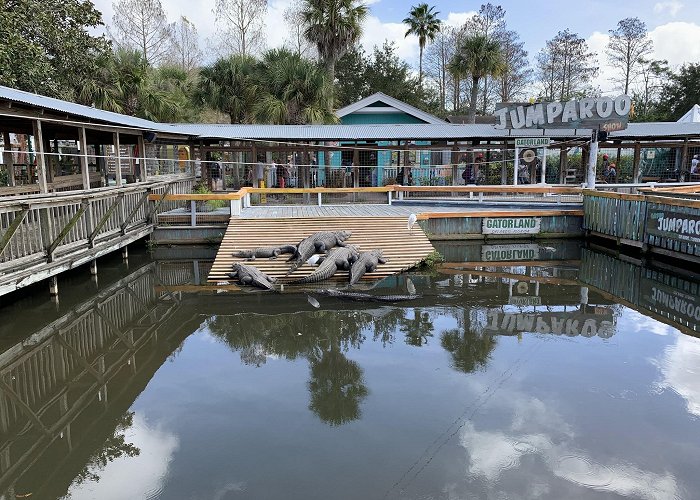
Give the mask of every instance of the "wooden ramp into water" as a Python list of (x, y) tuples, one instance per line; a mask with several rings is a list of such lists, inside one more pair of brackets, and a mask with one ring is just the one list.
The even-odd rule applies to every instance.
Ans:
[[(358, 245), (361, 251), (382, 249), (388, 262), (379, 266), (376, 272), (366, 274), (363, 279), (379, 279), (408, 269), (416, 265), (434, 250), (423, 230), (416, 224), (410, 232), (407, 227), (407, 218), (403, 217), (324, 217), (320, 218), (231, 219), (208, 278), (212, 282), (228, 281), (227, 273), (231, 271), (232, 263), (245, 260), (232, 256), (235, 251), (292, 243), (296, 245), (304, 238), (318, 231), (347, 230), (353, 231), (347, 243)], [(305, 264), (291, 275), (285, 278), (289, 265), (286, 261), (289, 255), (284, 255), (275, 260), (259, 259), (249, 263), (272, 277), (276, 277), (283, 283), (303, 277), (311, 273), (316, 268)], [(335, 279), (347, 279), (347, 272), (340, 272)]]

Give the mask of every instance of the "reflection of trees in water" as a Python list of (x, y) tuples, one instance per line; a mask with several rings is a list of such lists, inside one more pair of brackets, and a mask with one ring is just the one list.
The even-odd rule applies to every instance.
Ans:
[[(262, 366), (270, 355), (290, 360), (306, 358), (310, 366), (310, 378), (308, 385), (310, 396), (309, 408), (323, 421), (331, 425), (340, 425), (360, 418), (362, 402), (369, 392), (364, 382), (362, 368), (355, 362), (347, 358), (345, 354), (351, 348), (358, 349), (366, 339), (364, 332), (373, 331), (373, 340), (381, 341), (383, 346), (394, 343), (396, 333), (401, 331), (407, 344), (419, 347), (425, 345), (434, 334), (433, 318), (428, 310), (416, 308), (381, 307), (373, 310), (322, 310), (278, 315), (246, 314), (211, 317), (207, 323), (210, 333), (240, 353), (243, 364)], [(441, 335), (442, 346), (453, 355), (454, 369), (469, 372), (485, 364), (496, 340), (472, 334), (461, 335), (460, 330), (448, 330)], [(459, 323), (465, 321), (461, 307), (449, 310)]]
[(428, 339), (432, 337), (434, 328), (432, 321), (428, 312), (422, 311), (419, 309), (413, 309), (413, 320), (402, 316), (400, 323), (400, 330), (405, 336), (406, 343), (410, 345), (419, 347), (428, 343)]
[(104, 441), (101, 448), (92, 454), (85, 466), (77, 475), (74, 481), (75, 484), (80, 484), (86, 481), (98, 482), (100, 478), (98, 471), (102, 471), (108, 463), (122, 457), (135, 457), (140, 455), (140, 449), (131, 443), (126, 442), (125, 437), (125, 433), (133, 424), (134, 412), (127, 412), (119, 418), (117, 425), (113, 434)]
[(332, 343), (329, 350), (324, 350), (320, 358), (311, 360), (311, 378), (308, 384), (310, 395), (309, 409), (316, 413), (321, 420), (332, 426), (340, 425), (358, 419), (361, 415), (360, 404), (369, 392), (364, 383), (362, 369), (357, 363), (346, 358), (338, 346)]
[(452, 357), (452, 365), (454, 369), (467, 373), (483, 367), (487, 364), (491, 353), (496, 345), (496, 341), (492, 336), (473, 332), (468, 329), (455, 329), (444, 330), (441, 334), (441, 344), (444, 349), (451, 353)]

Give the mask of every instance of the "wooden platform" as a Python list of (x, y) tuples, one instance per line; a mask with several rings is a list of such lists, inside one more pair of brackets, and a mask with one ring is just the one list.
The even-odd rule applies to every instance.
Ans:
[[(231, 256), (235, 251), (291, 243), (296, 245), (304, 238), (318, 231), (341, 230), (351, 230), (353, 235), (346, 243), (358, 245), (361, 251), (376, 249), (384, 249), (384, 255), (388, 260), (387, 264), (380, 265), (377, 271), (365, 275), (364, 280), (379, 279), (408, 269), (416, 265), (435, 249), (417, 223), (410, 233), (407, 228), (407, 217), (364, 217), (360, 219), (345, 217), (325, 218), (231, 219), (207, 280), (214, 282), (230, 281), (227, 275), (233, 263), (245, 260)], [(258, 259), (250, 263), (269, 275), (280, 279), (282, 283), (300, 278), (313, 272), (315, 267), (304, 265), (288, 277), (283, 278), (290, 266), (285, 255), (275, 260), (265, 259)], [(336, 279), (347, 280), (347, 272), (337, 274)]]

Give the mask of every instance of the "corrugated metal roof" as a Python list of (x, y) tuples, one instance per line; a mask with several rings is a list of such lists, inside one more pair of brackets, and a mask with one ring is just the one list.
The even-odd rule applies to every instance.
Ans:
[[(585, 138), (590, 136), (591, 131), (586, 129), (509, 130), (497, 130), (490, 124), (452, 124), (444, 122), (429, 124), (377, 124), (355, 125), (281, 125), (241, 124), (165, 124), (111, 112), (6, 87), (0, 85), (0, 98), (58, 112), (120, 126), (207, 139), (242, 139), (284, 141), (290, 140), (327, 141), (341, 140), (345, 141), (360, 140), (432, 140), (487, 139), (501, 139), (509, 137), (520, 137)], [(696, 139), (700, 138), (700, 123), (684, 122), (654, 122), (650, 123), (630, 123), (628, 129), (610, 134), (612, 139), (654, 139), (691, 137)]]
[(102, 110), (54, 98), (44, 96), (2, 86), (0, 86), (0, 99), (4, 99), (34, 106), (44, 109), (56, 111), (70, 115), (96, 120), (110, 124), (142, 129), (166, 131), (164, 125), (147, 120)]

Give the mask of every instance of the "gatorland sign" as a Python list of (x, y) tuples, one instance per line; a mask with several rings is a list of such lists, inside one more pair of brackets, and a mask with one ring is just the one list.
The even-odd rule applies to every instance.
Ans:
[(496, 129), (548, 129), (559, 128), (576, 129), (581, 128), (600, 129), (609, 132), (626, 129), (632, 106), (631, 98), (626, 95), (621, 95), (613, 99), (609, 97), (585, 98), (578, 100), (530, 103), (498, 103), (494, 114), (497, 118)]

